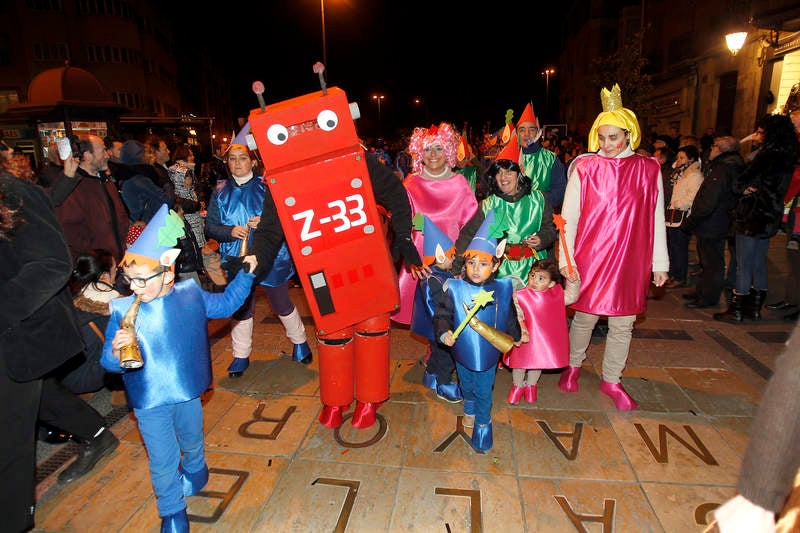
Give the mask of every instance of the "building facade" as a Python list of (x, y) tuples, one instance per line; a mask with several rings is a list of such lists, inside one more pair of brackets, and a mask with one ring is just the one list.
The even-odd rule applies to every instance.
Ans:
[[(579, 126), (591, 122), (600, 110), (599, 84), (591, 82), (599, 76), (594, 58), (616, 53), (640, 39), (641, 53), (647, 61), (642, 73), (649, 75), (652, 86), (649, 98), (636, 110), (644, 133), (667, 134), (674, 124), (682, 134), (702, 135), (708, 130), (741, 138), (752, 132), (758, 119), (766, 113), (781, 112), (793, 85), (800, 82), (800, 9), (795, 1), (695, 0), (642, 0), (638, 2), (591, 0), (578, 0), (572, 4), (564, 50), (560, 58), (562, 84), (560, 107), (568, 124)], [(726, 45), (725, 35), (735, 30), (748, 32), (744, 46), (734, 55)]]
[[(183, 43), (175, 44), (173, 27), (176, 22), (161, 3), (151, 0), (11, 0), (0, 3), (0, 85), (0, 120), (4, 125), (0, 135), (12, 140), (30, 135), (29, 128), (4, 122), (3, 113), (16, 104), (27, 104), (28, 85), (38, 74), (67, 64), (88, 71), (106, 87), (115, 103), (128, 111), (122, 115), (140, 118), (142, 122), (179, 123), (185, 118), (194, 125), (196, 117), (213, 118), (213, 128), (228, 132), (232, 129), (230, 98), (221, 77), (207, 72), (214, 67), (205, 63), (203, 53), (196, 53), (192, 65), (179, 64), (177, 57)], [(110, 125), (110, 133), (117, 133), (118, 126)]]

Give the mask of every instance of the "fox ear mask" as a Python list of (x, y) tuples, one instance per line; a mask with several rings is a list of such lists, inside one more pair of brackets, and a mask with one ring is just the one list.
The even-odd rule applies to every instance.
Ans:
[(503, 257), (505, 248), (506, 247), (507, 239), (503, 238), (498, 244), (496, 248), (495, 256), (499, 259)]
[(172, 248), (162, 253), (160, 257), (160, 264), (167, 267), (172, 266), (181, 252), (181, 250), (177, 248)]
[(437, 244), (435, 250), (435, 254), (436, 262), (438, 263), (442, 263), (446, 261), (447, 257), (441, 245), (442, 244)]

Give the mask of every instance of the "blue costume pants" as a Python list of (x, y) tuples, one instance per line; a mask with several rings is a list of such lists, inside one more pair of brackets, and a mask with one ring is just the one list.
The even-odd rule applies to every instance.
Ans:
[(203, 423), (202, 407), (200, 397), (185, 402), (160, 406), (148, 409), (133, 409), (148, 453), (151, 478), (157, 500), (159, 516), (163, 517), (180, 511), (186, 507), (179, 470), (180, 465), (187, 472), (192, 473), (200, 471), (205, 466)]
[(492, 395), (492, 391), (495, 380), (496, 370), (496, 364), (484, 371), (474, 371), (470, 370), (456, 361), (456, 366), (462, 393), (466, 405), (474, 401), (475, 413), (464, 413), (466, 414), (475, 414), (475, 424), (487, 424), (491, 423)]

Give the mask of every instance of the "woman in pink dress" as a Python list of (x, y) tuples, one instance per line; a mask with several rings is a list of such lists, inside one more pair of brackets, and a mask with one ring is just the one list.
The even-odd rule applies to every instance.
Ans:
[[(443, 122), (439, 126), (433, 125), (429, 128), (416, 128), (410, 141), (409, 151), (412, 155), (413, 172), (408, 175), (404, 181), (412, 210), (412, 216), (425, 215), (456, 245), (456, 257), (461, 256), (483, 219), (475, 195), (464, 176), (451, 170), (457, 163), (457, 147), (460, 139), (451, 125)], [(410, 325), (417, 279), (428, 274), (426, 270), (409, 269), (404, 263), (399, 271), (400, 307), (391, 317), (394, 322)], [(415, 228), (412, 232), (412, 239), (421, 256), (423, 252), (423, 234)], [(459, 264), (453, 268), (461, 269)]]

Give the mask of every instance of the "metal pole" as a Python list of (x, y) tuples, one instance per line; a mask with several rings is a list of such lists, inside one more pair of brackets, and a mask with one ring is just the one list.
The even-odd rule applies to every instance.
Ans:
[(326, 69), (328, 68), (326, 48), (326, 34), (324, 8), (324, 0), (320, 0), (321, 14), (322, 43), (323, 59), (323, 63)]
[(549, 81), (550, 73), (548, 68), (546, 71), (546, 108), (549, 109)]

